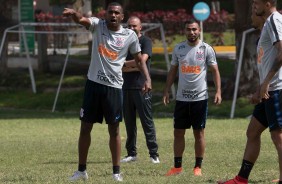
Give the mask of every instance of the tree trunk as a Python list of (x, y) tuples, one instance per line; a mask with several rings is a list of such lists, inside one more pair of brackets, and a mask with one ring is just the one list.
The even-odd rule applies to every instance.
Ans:
[(47, 44), (45, 43), (48, 43), (47, 38), (48, 35), (44, 34), (38, 34), (38, 41), (37, 39), (38, 45), (38, 68), (40, 72), (50, 72), (49, 61), (48, 62), (47, 48)]
[[(256, 63), (256, 42), (258, 38), (258, 31), (247, 34), (246, 37), (244, 51), (241, 70), (240, 78), (239, 82), (238, 97), (245, 96), (251, 94), (255, 91), (257, 86), (259, 83), (259, 78)], [(243, 32), (251, 28), (251, 10), (252, 0), (234, 0), (235, 6), (235, 23), (236, 45), (236, 55), (237, 61), (233, 76), (229, 79), (224, 87), (223, 92), (223, 97), (226, 99), (232, 99), (234, 90), (238, 64), (240, 51), (241, 47), (242, 39)]]
[[(8, 37), (7, 37), (4, 43), (2, 52), (0, 58), (0, 76), (3, 76), (1, 77), (5, 76), (6, 72), (7, 74), (7, 58), (8, 42)], [(3, 41), (1, 40), (0, 40), (1, 42), (0, 43)], [(3, 37), (2, 38), (3, 40)]]
[[(18, 4), (18, 0), (11, 0), (7, 1), (0, 1), (1, 2), (0, 11), (0, 44), (1, 44), (4, 34), (5, 29), (13, 25), (18, 24), (12, 18), (13, 13), (12, 8), (16, 5)], [(8, 43), (10, 38), (11, 38), (9, 34), (7, 34), (2, 52), (0, 56), (0, 78), (5, 78), (3, 77), (7, 72), (7, 65), (8, 47)]]

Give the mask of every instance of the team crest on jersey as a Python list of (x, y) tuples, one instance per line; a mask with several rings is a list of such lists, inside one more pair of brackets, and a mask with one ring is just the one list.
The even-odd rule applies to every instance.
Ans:
[(204, 52), (198, 51), (196, 54), (196, 59), (199, 60), (204, 60)]
[(119, 47), (123, 47), (124, 45), (124, 40), (126, 39), (118, 37), (117, 37), (115, 41), (115, 45)]

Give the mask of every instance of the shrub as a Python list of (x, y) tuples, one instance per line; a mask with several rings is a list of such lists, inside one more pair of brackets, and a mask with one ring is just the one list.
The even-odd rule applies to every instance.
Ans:
[[(142, 22), (153, 23), (162, 23), (164, 27), (165, 32), (167, 36), (172, 36), (172, 41), (173, 39), (173, 35), (178, 34), (182, 35), (183, 33), (184, 23), (193, 17), (192, 15), (187, 13), (185, 9), (178, 9), (174, 11), (169, 11), (155, 10), (151, 12), (146, 13), (140, 12), (133, 12), (129, 15), (131, 16), (132, 15), (136, 16), (140, 18)], [(234, 21), (228, 15), (228, 11), (223, 10), (219, 12), (215, 14), (216, 13), (212, 13), (209, 17), (203, 24), (205, 32), (211, 32), (211, 33), (213, 37), (214, 41), (213, 40), (214, 45), (224, 45), (223, 34), (224, 31), (226, 31), (229, 22)], [(160, 38), (159, 32), (150, 32), (149, 34), (153, 39), (156, 38)], [(171, 40), (167, 40), (168, 44)]]
[[(174, 39), (173, 35), (178, 34), (183, 35), (183, 29), (184, 23), (193, 17), (193, 15), (187, 13), (186, 9), (179, 9), (175, 10), (166, 11), (162, 10), (155, 10), (151, 12), (146, 13), (138, 11), (129, 13), (129, 16), (138, 16), (143, 23), (162, 23), (165, 31), (166, 36), (170, 37), (172, 39), (167, 40), (168, 44)], [(208, 19), (203, 23), (204, 28), (205, 32), (209, 32), (212, 34), (214, 41), (213, 40), (214, 45), (224, 45), (223, 34), (226, 30), (229, 25), (232, 25), (233, 20), (229, 15), (227, 11), (222, 10), (216, 14), (212, 12)], [(45, 13), (41, 13), (35, 16), (38, 22), (63, 22), (70, 21), (70, 19), (63, 18), (62, 16), (54, 16), (49, 13), (43, 14)], [(152, 40), (161, 38), (160, 31), (151, 31), (147, 34), (152, 38)], [(104, 18), (106, 11), (103, 9), (99, 9), (99, 11), (92, 15), (100, 18)]]

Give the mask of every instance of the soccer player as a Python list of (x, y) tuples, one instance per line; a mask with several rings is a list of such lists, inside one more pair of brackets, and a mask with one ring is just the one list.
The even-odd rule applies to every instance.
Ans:
[(195, 142), (194, 146), (195, 152), (195, 157), (194, 176), (202, 176), (201, 167), (205, 149), (205, 141), (204, 132), (208, 108), (208, 98), (207, 75), (208, 66), (211, 70), (216, 89), (214, 100), (215, 105), (221, 104), (222, 99), (221, 96), (221, 81), (215, 54), (214, 50), (211, 46), (199, 39), (200, 31), (199, 23), (192, 19), (185, 23), (185, 28), (184, 30), (187, 40), (176, 45), (173, 51), (172, 56), (171, 68), (168, 74), (166, 84), (163, 95), (163, 102), (165, 105), (169, 103), (169, 90), (175, 79), (178, 71), (179, 77), (174, 114), (174, 167), (167, 172), (166, 176), (176, 175), (182, 172), (182, 158), (185, 146), (185, 135), (186, 129), (190, 129), (192, 125)]
[(143, 89), (146, 92), (151, 89), (151, 79), (147, 69), (145, 61), (143, 61), (137, 35), (132, 30), (123, 28), (120, 24), (124, 17), (123, 8), (119, 3), (113, 2), (108, 5), (104, 21), (95, 17), (87, 18), (72, 9), (65, 8), (63, 12), (63, 16), (70, 16), (75, 22), (84, 26), (92, 32), (93, 36), (93, 45), (92, 49), (91, 62), (89, 67), (85, 89), (83, 104), (80, 113), (81, 126), (80, 130), (80, 134), (78, 142), (78, 149), (79, 155), (78, 172), (77, 170), (69, 180), (74, 181), (81, 179), (85, 180), (89, 178), (86, 171), (86, 164), (88, 152), (91, 141), (91, 131), (94, 123), (102, 123), (104, 117), (107, 124), (110, 137), (109, 144), (112, 158), (113, 170), (113, 179), (116, 181), (122, 181), (122, 177), (120, 173), (120, 161), (121, 143), (119, 129), (119, 122), (122, 121), (122, 86), (123, 82), (122, 73), (122, 68), (128, 52), (134, 55), (133, 56), (145, 78)]
[[(244, 154), (242, 163), (241, 168), (237, 176), (233, 179), (229, 180), (225, 182), (220, 181), (217, 183), (246, 183), (251, 171), (253, 166), (257, 159), (259, 155), (261, 142), (261, 135), (263, 131), (267, 128), (268, 124), (266, 120), (261, 118), (259, 114), (264, 114), (264, 106), (260, 98), (260, 88), (258, 87), (256, 92), (251, 96), (250, 101), (252, 104), (256, 104), (254, 110), (253, 114), (246, 133), (247, 137), (247, 141)], [(259, 16), (258, 17), (254, 11), (252, 11), (251, 20), (252, 18), (252, 26), (256, 29), (257, 29), (261, 30), (263, 26), (265, 21), (263, 17)]]
[(279, 162), (280, 174), (279, 184), (282, 184), (282, 134), (281, 130), (282, 126), (282, 113), (281, 109), (282, 105), (281, 101), (282, 99), (281, 93), (282, 85), (282, 72), (281, 68), (282, 62), (282, 21), (282, 15), (276, 11), (277, 0), (253, 0), (252, 12), (261, 17), (265, 22), (262, 28), (261, 36), (258, 43), (257, 50), (257, 63), (260, 80), (260, 85), (256, 94), (255, 95), (255, 102), (260, 102), (255, 107), (251, 121), (247, 131), (247, 135), (248, 139), (241, 168), (238, 175), (233, 179), (223, 182), (219, 182), (217, 183), (234, 184), (247, 184), (250, 173), (254, 164), (258, 157), (260, 150), (260, 135), (266, 128), (268, 125), (272, 140), (277, 150)]
[[(136, 111), (138, 112), (146, 139), (146, 143), (149, 151), (150, 158), (152, 163), (160, 163), (159, 159), (158, 150), (158, 145), (156, 139), (156, 134), (155, 127), (152, 115), (152, 104), (151, 99), (152, 95), (150, 91), (144, 94), (142, 91), (142, 85), (145, 79), (137, 67), (133, 57), (129, 54), (126, 59), (123, 69), (123, 76), (124, 80), (123, 89), (123, 97), (124, 101), (123, 108), (125, 125), (126, 125), (127, 138), (126, 142), (127, 156), (120, 161), (123, 162), (129, 162), (136, 161), (137, 157), (136, 138), (137, 138)], [(137, 34), (141, 48), (141, 51), (143, 59), (146, 63), (148, 70), (150, 70), (150, 66), (152, 53), (152, 41), (146, 36), (141, 34), (142, 25), (140, 19), (135, 16), (131, 16), (127, 22), (128, 28), (133, 30)]]

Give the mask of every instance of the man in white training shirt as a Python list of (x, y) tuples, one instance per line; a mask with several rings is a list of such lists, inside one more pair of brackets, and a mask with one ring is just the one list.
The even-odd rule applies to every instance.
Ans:
[(163, 103), (166, 105), (169, 101), (169, 90), (175, 79), (178, 71), (179, 77), (176, 99), (176, 103), (174, 113), (174, 167), (167, 172), (166, 176), (170, 176), (178, 174), (182, 172), (182, 157), (185, 146), (185, 136), (186, 129), (190, 129), (192, 125), (195, 141), (195, 164), (193, 172), (195, 176), (202, 176), (201, 166), (204, 155), (205, 147), (204, 130), (206, 122), (208, 101), (207, 72), (209, 66), (212, 72), (216, 90), (214, 101), (215, 104), (220, 104), (222, 100), (221, 95), (221, 81), (215, 54), (213, 48), (199, 39), (200, 31), (199, 23), (192, 19), (185, 23), (185, 33), (187, 40), (176, 45), (173, 51), (172, 58), (171, 67), (167, 77), (166, 85), (163, 96)]
[(142, 60), (141, 51), (138, 38), (134, 31), (122, 27), (121, 22), (124, 17), (122, 6), (119, 3), (113, 2), (108, 5), (106, 13), (105, 20), (94, 17), (89, 18), (83, 17), (72, 9), (65, 8), (63, 15), (66, 16), (70, 16), (75, 22), (84, 26), (92, 32), (93, 38), (91, 61), (88, 72), (83, 103), (80, 113), (81, 126), (78, 144), (79, 154), (79, 159), (78, 172), (77, 170), (69, 180), (74, 181), (81, 179), (85, 180), (89, 178), (86, 171), (86, 164), (88, 151), (91, 141), (91, 131), (94, 123), (102, 123), (104, 117), (107, 124), (110, 137), (109, 145), (112, 157), (113, 171), (113, 179), (116, 181), (122, 181), (122, 177), (120, 174), (120, 161), (121, 143), (119, 131), (119, 124), (122, 120), (122, 84), (123, 86), (122, 70), (128, 51), (133, 55), (138, 67), (145, 77), (145, 80), (143, 90), (146, 92), (151, 89), (151, 79), (146, 66), (146, 61)]

